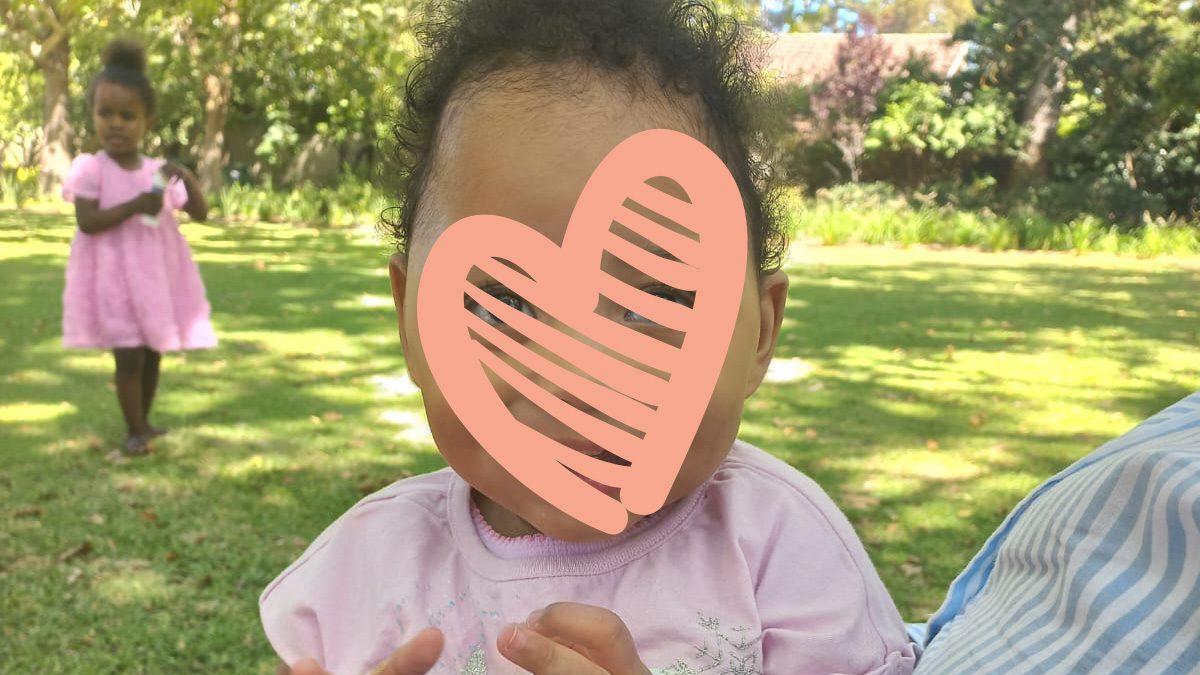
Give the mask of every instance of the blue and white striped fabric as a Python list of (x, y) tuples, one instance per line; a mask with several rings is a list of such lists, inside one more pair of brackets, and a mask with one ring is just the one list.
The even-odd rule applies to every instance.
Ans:
[(1014, 510), (951, 586), (947, 599), (929, 623), (925, 650), (916, 670), (919, 675), (1003, 673), (1007, 675), (1066, 673), (1200, 673), (1200, 395), (1198, 391), (1090, 454), (1034, 490)]

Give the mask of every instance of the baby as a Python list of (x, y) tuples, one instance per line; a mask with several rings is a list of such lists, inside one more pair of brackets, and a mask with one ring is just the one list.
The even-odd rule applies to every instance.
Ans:
[[(280, 672), (503, 673), (840, 673), (905, 674), (916, 660), (898, 613), (849, 523), (817, 485), (790, 466), (736, 439), (745, 400), (759, 387), (775, 350), (789, 283), (780, 266), (785, 240), (755, 178), (750, 110), (757, 81), (742, 30), (701, 3), (670, 0), (469, 0), (436, 4), (422, 34), (428, 55), (410, 78), (397, 131), (403, 213), (392, 226), (400, 246), (389, 267), (408, 372), (420, 389), (433, 438), (449, 468), (398, 482), (361, 501), (332, 525), (263, 592), (260, 603), (265, 632), (285, 664)], [(605, 156), (627, 138), (652, 128), (679, 131), (706, 144), (728, 166), (746, 208), (748, 259), (729, 350), (686, 457), (661, 509), (645, 517), (630, 513), (624, 532), (608, 535), (565, 514), (508, 473), (467, 430), (434, 379), (418, 327), (417, 296), (429, 251), (450, 224), (477, 213), (510, 217), (561, 245), (579, 194)], [(622, 463), (498, 378), (491, 382), (515, 420), (570, 449)], [(626, 284), (670, 303), (691, 307), (694, 293), (664, 284), (615, 256), (605, 255), (601, 269)], [(678, 348), (685, 337), (603, 297), (594, 311), (627, 329)], [(476, 267), (466, 280), (499, 303), (539, 321), (560, 326), (556, 319)], [(603, 419), (602, 413), (537, 374), (513, 365), (541, 388), (588, 415)], [(467, 297), (464, 308), (516, 342), (526, 338), (479, 302)], [(688, 200), (678, 184), (662, 178), (646, 182), (663, 193)], [(613, 231), (646, 250), (650, 241), (616, 224)], [(678, 224), (648, 213), (665, 227), (683, 232)]]

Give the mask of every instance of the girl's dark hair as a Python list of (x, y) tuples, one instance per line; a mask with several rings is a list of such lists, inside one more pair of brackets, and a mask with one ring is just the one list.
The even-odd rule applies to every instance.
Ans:
[(429, 181), (439, 122), (457, 86), (528, 65), (580, 66), (618, 75), (633, 84), (649, 75), (665, 90), (701, 98), (705, 119), (699, 120), (714, 151), (723, 159), (740, 188), (747, 215), (750, 243), (760, 274), (778, 270), (787, 244), (776, 206), (775, 192), (767, 185), (770, 173), (752, 150), (763, 138), (756, 127), (765, 91), (758, 75), (759, 44), (753, 32), (733, 19), (718, 15), (708, 4), (695, 0), (433, 0), (416, 35), (426, 53), (410, 72), (405, 86), (404, 103), (393, 126), (393, 156), (399, 204), (384, 211), (382, 221), (401, 252), (408, 251), (421, 198)]
[(93, 104), (97, 87), (102, 82), (109, 82), (126, 87), (136, 92), (144, 104), (147, 115), (152, 116), (155, 111), (155, 97), (153, 89), (145, 74), (146, 57), (144, 48), (134, 40), (118, 39), (109, 43), (104, 50), (102, 58), (104, 68), (92, 78), (87, 91), (87, 101), (90, 108)]

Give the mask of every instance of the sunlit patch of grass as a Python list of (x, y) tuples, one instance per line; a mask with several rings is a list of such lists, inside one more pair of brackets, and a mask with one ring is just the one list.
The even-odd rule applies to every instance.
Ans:
[(143, 603), (170, 599), (171, 593), (165, 574), (155, 570), (149, 561), (133, 560), (121, 565), (116, 565), (96, 576), (92, 582), (92, 588), (96, 596), (119, 607), (136, 603)]
[(1018, 500), (1036, 485), (1103, 442), (1200, 387), (1200, 361), (1194, 355), (1200, 340), (1200, 260), (1139, 260), (1115, 257), (870, 247), (798, 248), (792, 250), (790, 298), (777, 358), (800, 359), (812, 367), (802, 381), (766, 383), (748, 405), (742, 435), (815, 477), (848, 512), (906, 618), (921, 619), (940, 605), (946, 586)]
[(70, 414), (76, 410), (71, 403), (64, 401), (56, 403), (35, 403), (23, 401), (10, 404), (0, 404), (0, 423), (34, 423), (51, 421), (59, 417)]

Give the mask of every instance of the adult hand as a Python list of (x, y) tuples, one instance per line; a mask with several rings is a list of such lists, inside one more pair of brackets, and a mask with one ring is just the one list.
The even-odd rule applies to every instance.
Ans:
[[(437, 628), (427, 628), (395, 651), (383, 662), (370, 671), (369, 675), (424, 675), (432, 669), (439, 658), (443, 648), (443, 635)], [(331, 675), (316, 660), (309, 658), (293, 664), (290, 668), (285, 665), (281, 666), (276, 675)]]
[(513, 663), (536, 675), (650, 675), (650, 670), (641, 662), (631, 633), (618, 615), (604, 608), (576, 603), (555, 603), (530, 615), (524, 625), (511, 624), (501, 631), (496, 644), (500, 653)]

